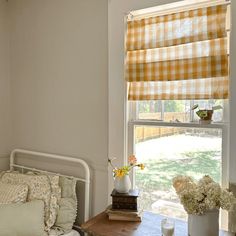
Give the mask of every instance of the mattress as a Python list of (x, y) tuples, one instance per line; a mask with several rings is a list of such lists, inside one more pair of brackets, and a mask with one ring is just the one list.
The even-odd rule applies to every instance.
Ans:
[(77, 231), (73, 230), (70, 232), (71, 233), (60, 235), (63, 236), (80, 236), (80, 235)]

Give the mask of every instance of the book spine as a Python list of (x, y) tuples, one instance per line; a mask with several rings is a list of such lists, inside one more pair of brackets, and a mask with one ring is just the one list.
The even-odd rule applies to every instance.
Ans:
[(122, 210), (120, 209), (128, 210), (137, 211), (138, 209), (137, 210), (137, 205), (135, 204), (119, 203), (113, 203), (112, 205), (112, 209), (116, 209), (119, 210), (117, 209)]
[(137, 204), (137, 198), (132, 198), (118, 197), (113, 197), (112, 200), (114, 202), (124, 203), (131, 204)]
[(135, 216), (133, 217), (140, 215), (141, 212), (134, 211), (120, 210), (109, 210), (108, 209), (107, 214), (120, 215), (131, 216)]

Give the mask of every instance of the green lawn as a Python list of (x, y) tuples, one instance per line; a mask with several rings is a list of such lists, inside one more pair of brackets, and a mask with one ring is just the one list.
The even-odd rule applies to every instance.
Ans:
[(157, 158), (143, 160), (146, 167), (144, 171), (136, 170), (136, 187), (142, 191), (142, 207), (147, 210), (151, 210), (151, 205), (156, 201), (161, 199), (178, 203), (178, 199), (174, 192), (174, 190), (172, 187), (172, 178), (178, 175), (189, 175), (196, 179), (200, 178), (206, 174), (210, 175), (215, 181), (220, 182), (221, 178), (221, 152), (217, 150), (218, 151), (197, 151), (195, 150), (191, 152), (180, 153), (182, 154), (176, 158), (163, 159)]

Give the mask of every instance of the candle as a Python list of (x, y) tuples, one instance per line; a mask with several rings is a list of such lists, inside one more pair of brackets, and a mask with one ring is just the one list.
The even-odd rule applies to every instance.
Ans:
[(173, 236), (174, 234), (174, 221), (169, 219), (164, 219), (161, 221), (161, 225), (162, 235), (165, 236)]

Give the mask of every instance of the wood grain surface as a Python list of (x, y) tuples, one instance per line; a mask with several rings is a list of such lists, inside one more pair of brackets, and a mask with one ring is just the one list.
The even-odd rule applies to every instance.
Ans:
[[(90, 236), (161, 236), (161, 220), (166, 217), (158, 215), (148, 212), (144, 212), (142, 222), (136, 222), (116, 221), (112, 221), (108, 220), (107, 213), (103, 212), (98, 215), (94, 217), (82, 225), (82, 230)], [(175, 219), (175, 236), (187, 236), (187, 223), (184, 221)], [(221, 231), (219, 234), (221, 236), (236, 236), (233, 234)]]

